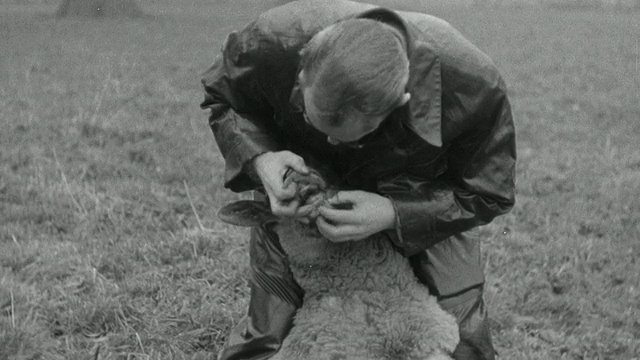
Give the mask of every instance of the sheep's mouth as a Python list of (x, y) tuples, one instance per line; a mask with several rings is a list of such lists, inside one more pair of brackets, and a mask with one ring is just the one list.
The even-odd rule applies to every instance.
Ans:
[(310, 238), (323, 238), (323, 235), (322, 235), (314, 222), (313, 224), (309, 224), (308, 226), (304, 226), (303, 231), (303, 235)]
[(304, 218), (308, 226), (307, 235), (315, 237), (321, 237), (316, 225), (316, 221), (319, 216), (318, 208), (322, 205), (344, 210), (353, 208), (351, 203), (330, 204), (327, 200), (336, 195), (338, 190), (330, 188), (322, 175), (317, 171), (311, 168), (308, 174), (302, 174), (297, 172), (290, 168), (285, 175), (284, 182), (285, 186), (294, 183), (296, 186), (296, 197), (303, 206), (312, 206), (311, 212)]

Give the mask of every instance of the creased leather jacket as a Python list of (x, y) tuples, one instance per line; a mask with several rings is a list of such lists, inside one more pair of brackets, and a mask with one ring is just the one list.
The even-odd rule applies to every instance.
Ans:
[[(480, 258), (478, 231), (469, 231), (510, 210), (514, 204), (515, 137), (511, 111), (504, 83), (492, 61), (445, 21), (425, 14), (394, 11), (352, 1), (300, 1), (266, 12), (241, 30), (229, 35), (213, 65), (203, 75), (205, 98), (201, 108), (211, 109), (209, 121), (219, 148), (226, 161), (225, 187), (237, 192), (255, 189), (260, 185), (247, 174), (245, 164), (260, 153), (287, 149), (302, 155), (315, 157), (330, 165), (350, 187), (381, 193), (391, 199), (397, 211), (397, 229), (388, 233), (392, 241), (410, 260), (418, 277), (437, 295), (445, 297), (482, 283), (484, 279)], [(326, 137), (303, 120), (303, 104), (301, 92), (296, 81), (299, 68), (299, 52), (313, 35), (330, 24), (348, 17), (372, 18), (396, 27), (406, 36), (410, 63), (410, 79), (406, 90), (412, 95), (408, 104), (395, 110), (382, 124), (373, 139), (360, 149), (344, 148), (327, 144)]]

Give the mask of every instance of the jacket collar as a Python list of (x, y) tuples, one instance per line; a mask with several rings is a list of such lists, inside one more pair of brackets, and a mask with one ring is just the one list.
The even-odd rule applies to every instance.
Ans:
[[(386, 23), (399, 29), (406, 39), (408, 56), (410, 65), (409, 81), (407, 85), (407, 91), (412, 95), (409, 103), (410, 115), (406, 121), (406, 125), (415, 133), (431, 145), (438, 147), (442, 147), (441, 120), (441, 75), (440, 62), (438, 56), (425, 42), (420, 39), (419, 30), (406, 23), (396, 12), (383, 8), (377, 8), (361, 13), (354, 17), (372, 19)], [(295, 109), (304, 109), (302, 94), (298, 81), (296, 81), (291, 96), (290, 102)]]

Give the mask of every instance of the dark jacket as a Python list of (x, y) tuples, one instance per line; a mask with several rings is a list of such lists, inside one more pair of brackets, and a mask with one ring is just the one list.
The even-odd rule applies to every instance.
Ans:
[[(211, 110), (209, 121), (220, 150), (226, 161), (225, 186), (236, 192), (254, 189), (259, 186), (243, 169), (248, 160), (263, 152), (287, 149), (302, 155), (314, 157), (331, 166), (348, 186), (382, 194), (392, 199), (398, 218), (396, 231), (389, 231), (390, 238), (411, 261), (419, 278), (438, 295), (445, 296), (482, 283), (484, 279), (476, 231), (468, 231), (510, 210), (514, 204), (515, 135), (511, 112), (504, 83), (492, 61), (445, 21), (425, 14), (397, 12), (351, 1), (299, 1), (268, 11), (239, 31), (230, 34), (223, 45), (222, 52), (204, 75), (205, 99), (201, 106)], [(299, 69), (299, 52), (313, 35), (330, 24), (348, 17), (372, 18), (396, 26), (407, 38), (411, 77), (406, 90), (412, 94), (409, 103), (393, 112), (366, 146), (360, 149), (348, 149), (327, 144), (326, 136), (304, 122), (302, 96), (296, 82)]]

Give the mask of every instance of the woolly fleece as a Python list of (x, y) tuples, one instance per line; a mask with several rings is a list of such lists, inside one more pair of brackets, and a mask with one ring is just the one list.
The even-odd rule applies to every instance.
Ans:
[(296, 314), (293, 327), (278, 353), (272, 360), (334, 360), (338, 359), (353, 360), (408, 360), (427, 359), (432, 360), (449, 359), (459, 340), (458, 328), (454, 317), (440, 308), (435, 297), (430, 295), (427, 288), (418, 282), (406, 258), (393, 248), (389, 240), (381, 233), (362, 241), (339, 243), (333, 243), (322, 237), (317, 231), (294, 221), (281, 221), (276, 227), (283, 248), (288, 255), (293, 276), (305, 292), (302, 306)]

